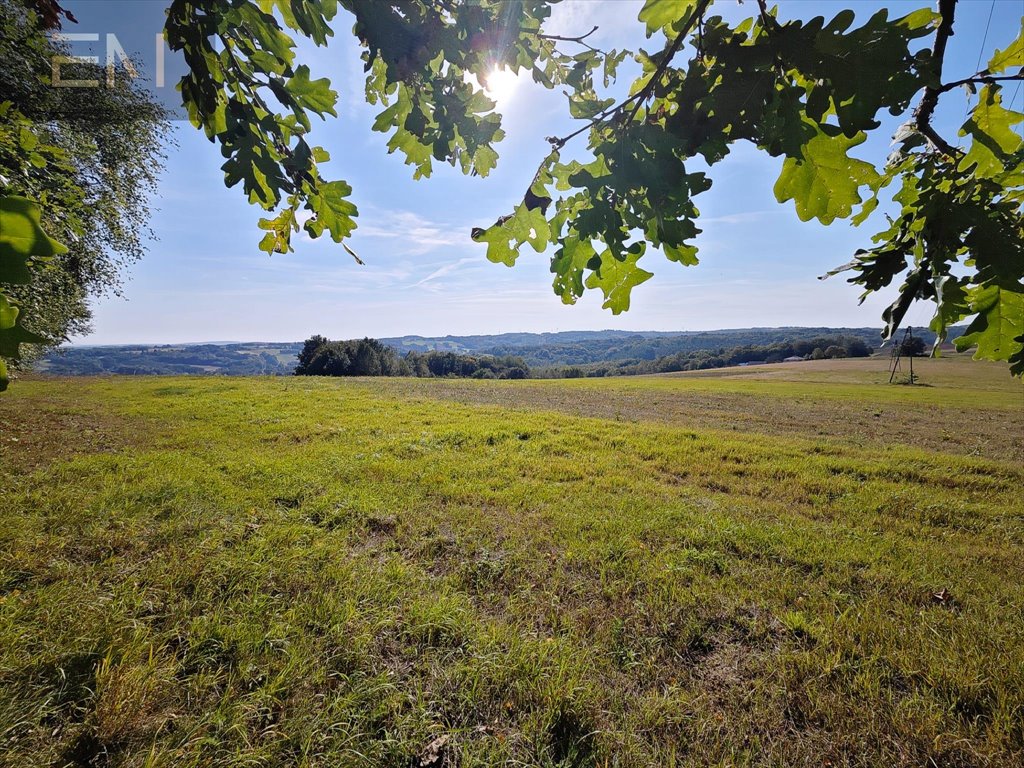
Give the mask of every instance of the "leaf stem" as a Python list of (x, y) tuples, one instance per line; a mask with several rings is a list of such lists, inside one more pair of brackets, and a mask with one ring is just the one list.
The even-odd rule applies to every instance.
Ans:
[(759, 12), (760, 18), (763, 26), (767, 29), (778, 31), (780, 28), (778, 21), (768, 10), (766, 0), (758, 0)]

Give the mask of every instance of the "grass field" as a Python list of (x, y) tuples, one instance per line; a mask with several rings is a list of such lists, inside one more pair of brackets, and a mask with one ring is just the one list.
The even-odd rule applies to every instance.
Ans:
[(885, 386), (884, 361), (831, 361), (664, 377), (536, 382), (183, 378), (42, 379), (17, 382), (0, 401), (0, 473), (5, 491), (0, 532), (0, 764), (7, 766), (777, 766), (1024, 766), (1024, 389), (1000, 368), (956, 359), (922, 362), (923, 387)]

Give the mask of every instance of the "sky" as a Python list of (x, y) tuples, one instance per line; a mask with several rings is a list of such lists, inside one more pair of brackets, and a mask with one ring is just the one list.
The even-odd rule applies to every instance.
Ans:
[[(311, 139), (333, 155), (322, 176), (349, 181), (361, 215), (350, 243), (367, 264), (360, 266), (329, 238), (296, 237), (294, 254), (269, 256), (258, 250), (260, 210), (246, 203), (240, 188), (225, 189), (219, 149), (188, 124), (177, 120), (151, 223), (155, 237), (145, 258), (127, 269), (122, 293), (95, 301), (93, 334), (73, 340), (81, 344), (174, 343), (206, 341), (294, 341), (318, 333), (334, 338), (559, 331), (585, 329), (670, 330), (794, 326), (880, 326), (880, 313), (893, 296), (875, 296), (858, 306), (860, 290), (837, 277), (823, 282), (816, 278), (849, 258), (885, 225), (879, 214), (857, 229), (842, 221), (828, 227), (799, 221), (791, 203), (779, 205), (771, 192), (782, 163), (743, 144), (713, 170), (714, 188), (698, 197), (700, 266), (682, 267), (651, 251), (640, 263), (656, 276), (633, 290), (631, 310), (618, 316), (602, 309), (600, 292), (590, 292), (574, 306), (567, 306), (552, 292), (548, 256), (526, 248), (513, 269), (486, 261), (485, 246), (471, 242), (469, 231), (513, 210), (548, 148), (545, 136), (566, 134), (578, 126), (567, 116), (565, 97), (523, 79), (507, 78), (496, 95), (507, 137), (498, 147), (500, 165), (487, 179), (471, 178), (438, 163), (431, 179), (416, 181), (400, 155), (387, 155), (386, 136), (369, 130), (379, 109), (362, 99), (362, 66), (348, 19), (338, 18), (330, 48), (300, 47), (300, 59), (340, 91), (339, 118), (315, 124)], [(946, 62), (945, 80), (969, 76), (1017, 35), (1024, 12), (1023, 0), (961, 0)], [(658, 40), (647, 41), (636, 15), (642, 3), (631, 0), (565, 0), (553, 17), (550, 33), (579, 34), (599, 26), (590, 40), (600, 48), (658, 47)], [(164, 3), (153, 0), (69, 0), (80, 22), (64, 31), (134, 38), (124, 29), (126, 1), (146, 9), (157, 31)], [(832, 16), (846, 6), (856, 10), (858, 25), (881, 6), (900, 16), (926, 3), (908, 2), (781, 0), (780, 17)], [(953, 138), (968, 109), (966, 93), (946, 94), (936, 122), (941, 134)], [(885, 158), (897, 120), (890, 120), (855, 154), (876, 163)], [(753, 1), (717, 0), (713, 11), (736, 21), (752, 14)], [(911, 310), (910, 324), (927, 324), (932, 312), (924, 304)], [(93, 43), (74, 42), (74, 54), (88, 53)], [(1024, 94), (1019, 88), (1011, 104), (1021, 110)], [(620, 81), (628, 85), (631, 72), (624, 68)], [(135, 35), (148, 27), (135, 22)]]

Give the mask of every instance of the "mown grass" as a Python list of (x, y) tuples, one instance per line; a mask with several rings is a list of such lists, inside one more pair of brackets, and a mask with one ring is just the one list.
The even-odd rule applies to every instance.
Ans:
[(888, 360), (879, 358), (743, 367), (656, 376), (516, 382), (498, 381), (481, 382), (392, 379), (380, 383), (384, 390), (406, 399), (422, 396), (476, 404), (492, 404), (519, 410), (545, 409), (625, 421), (652, 421), (692, 429), (718, 429), (771, 435), (832, 439), (880, 449), (901, 445), (940, 451), (1024, 462), (1024, 387), (1008, 375), (1005, 365), (975, 362), (965, 357), (918, 360), (915, 364), (920, 386), (889, 386)]
[[(292, 379), (118, 379), (20, 382), (0, 405), (5, 500), (0, 536), (0, 763), (13, 766), (806, 765), (1006, 766), (1024, 763), (1024, 530), (1020, 462), (895, 445), (865, 444), (844, 434), (771, 434), (559, 413), (532, 397), (517, 407), (452, 402), (444, 384)], [(1017, 418), (996, 391), (974, 413), (956, 402), (941, 413), (953, 423), (996, 410)], [(616, 384), (653, 395), (678, 380), (648, 379)], [(50, 419), (52, 435), (31, 439)], [(864, 385), (864, 404), (880, 396)], [(719, 381), (703, 380), (709, 398)]]

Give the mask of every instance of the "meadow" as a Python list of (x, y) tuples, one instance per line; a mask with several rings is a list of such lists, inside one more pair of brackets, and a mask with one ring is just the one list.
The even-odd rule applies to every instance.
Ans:
[(999, 366), (954, 359), (916, 363), (924, 386), (888, 386), (884, 360), (805, 363), (654, 377), (544, 381), (356, 380), (298, 378), (41, 378), (18, 381), (0, 402), (0, 766), (707, 766), (1024, 766), (1024, 388)]

